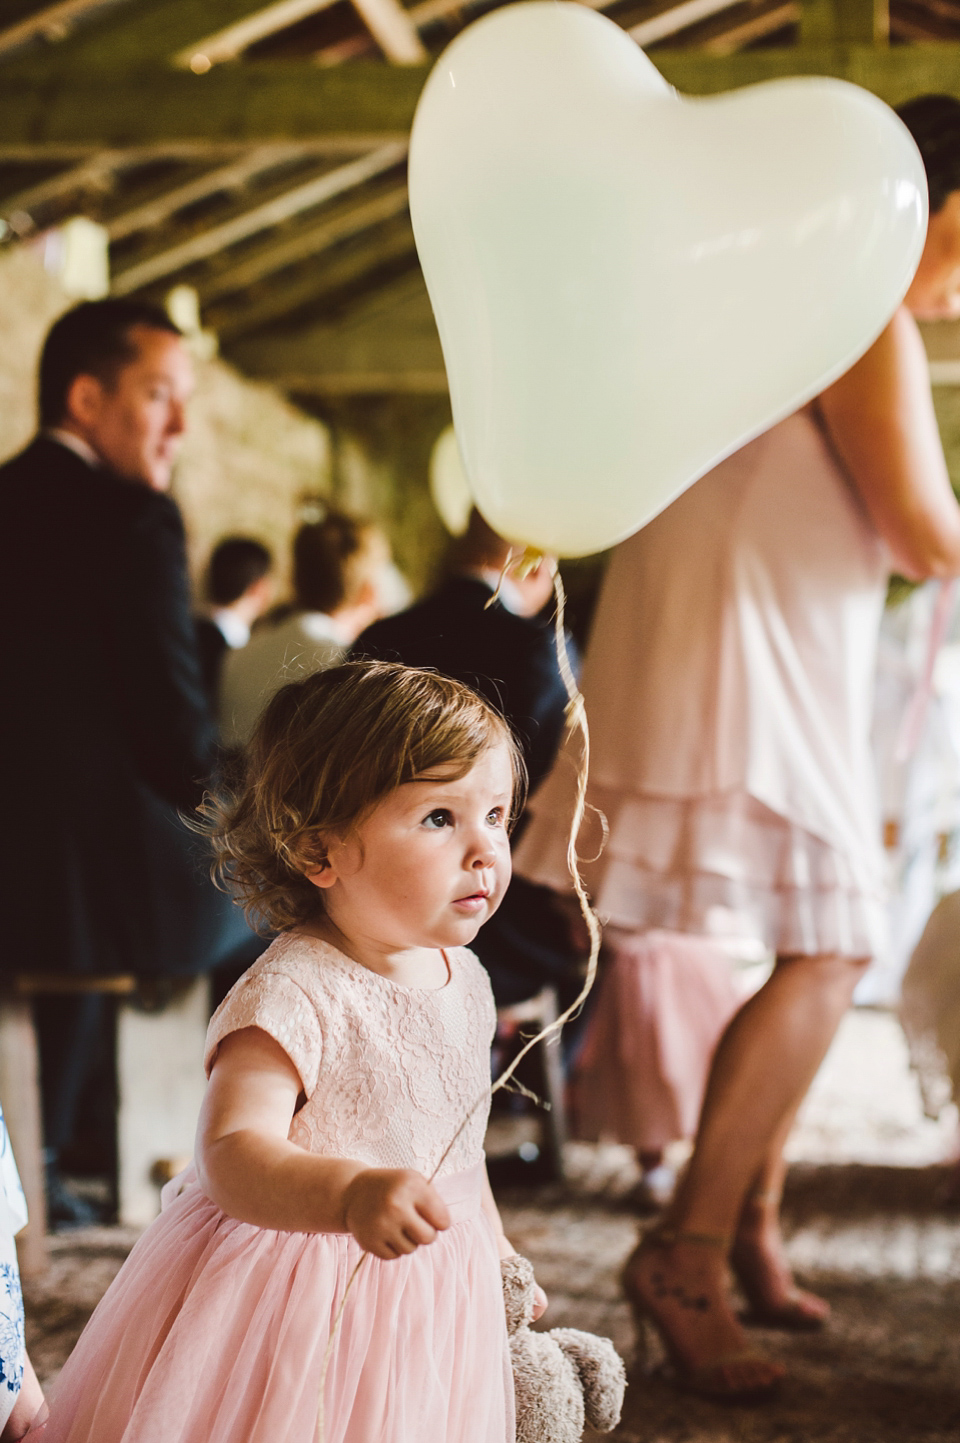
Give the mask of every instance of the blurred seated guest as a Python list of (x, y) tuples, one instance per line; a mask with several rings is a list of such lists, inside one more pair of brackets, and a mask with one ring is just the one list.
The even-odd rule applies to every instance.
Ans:
[[(548, 771), (563, 735), (567, 695), (557, 660), (553, 621), (546, 607), (553, 593), (552, 568), (546, 560), (525, 575), (513, 570), (502, 576), (512, 549), (473, 508), (465, 535), (452, 545), (445, 579), (434, 593), (405, 611), (377, 622), (359, 636), (350, 656), (401, 662), (411, 666), (436, 669), (481, 693), (509, 722), (523, 748), (531, 791)], [(557, 987), (562, 1004), (573, 999), (580, 987), (577, 965), (584, 950), (571, 944), (569, 923), (547, 889), (514, 878), (496, 915), (482, 927), (472, 945), (490, 975), (497, 1004), (501, 1007), (528, 999), (549, 984)], [(573, 666), (579, 664), (573, 638), (566, 636)]]
[(206, 576), (207, 612), (197, 617), (195, 623), (202, 675), (211, 705), (218, 712), (221, 671), (226, 652), (244, 647), (249, 641), (252, 626), (265, 612), (273, 597), (272, 560), (270, 552), (261, 542), (249, 537), (235, 536), (219, 542), (211, 554)]
[[(0, 614), (17, 619), (2, 632), (2, 671), (10, 693), (2, 714), (3, 878), (4, 943), (0, 984), (12, 985), (21, 974), (75, 979), (127, 974), (148, 978), (196, 975), (217, 964), (234, 946), (260, 948), (240, 916), (206, 877), (195, 839), (179, 818), (201, 801), (216, 755), (216, 732), (203, 687), (190, 608), (182, 519), (167, 491), (184, 428), (193, 369), (179, 332), (163, 310), (141, 301), (112, 299), (81, 304), (56, 320), (45, 341), (39, 367), (39, 433), (23, 452), (0, 468), (0, 494), (6, 555), (0, 592)], [(70, 1143), (109, 1015), (103, 994), (77, 991), (36, 1002), (50, 1213), (53, 1223), (86, 1220), (82, 1200), (69, 1197), (59, 1180), (58, 1154)]]
[(361, 631), (383, 613), (381, 575), (390, 562), (389, 545), (377, 525), (330, 509), (318, 520), (301, 525), (293, 544), (293, 605), (282, 610), (254, 632), (247, 646), (229, 653), (224, 662), (221, 693), (221, 729), (223, 745), (232, 750), (247, 743), (265, 703), (284, 684), (339, 663)]
[(670, 1200), (676, 1179), (666, 1154), (670, 1144), (694, 1139), (709, 1069), (719, 1038), (745, 998), (728, 955), (716, 939), (657, 930), (638, 933), (607, 926), (600, 974), (573, 1081), (574, 1136), (585, 1141), (617, 1142), (633, 1147), (642, 1175), (632, 1197), (642, 1211), (658, 1210)]

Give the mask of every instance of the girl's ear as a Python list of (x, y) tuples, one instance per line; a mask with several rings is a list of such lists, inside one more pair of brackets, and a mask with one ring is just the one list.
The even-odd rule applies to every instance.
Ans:
[(315, 847), (313, 847), (314, 857), (308, 858), (303, 870), (304, 877), (313, 885), (320, 889), (332, 887), (337, 879), (337, 871), (331, 856), (337, 849), (330, 845), (330, 840), (325, 837), (317, 837)]
[(331, 887), (336, 881), (335, 871), (328, 860), (324, 860), (313, 869), (304, 871), (305, 878), (312, 884), (321, 890)]

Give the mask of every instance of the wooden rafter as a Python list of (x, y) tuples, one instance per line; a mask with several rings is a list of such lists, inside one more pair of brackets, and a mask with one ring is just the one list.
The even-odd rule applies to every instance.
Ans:
[(124, 211), (108, 220), (106, 226), (111, 241), (119, 241), (141, 230), (156, 226), (183, 208), (220, 191), (228, 191), (242, 187), (257, 175), (304, 154), (305, 146), (295, 143), (279, 143), (256, 147), (246, 155), (223, 166), (219, 166), (152, 199)]
[(642, 48), (659, 42), (738, 4), (742, 0), (684, 0), (680, 4), (672, 6), (662, 12), (631, 27), (627, 32)]
[(126, 3), (126, 0), (59, 0), (57, 4), (50, 5), (14, 24), (0, 29), (0, 56), (7, 54), (37, 39), (63, 40), (77, 21), (94, 12), (116, 4)]
[(365, 156), (284, 192), (231, 219), (208, 228), (194, 236), (122, 270), (115, 277), (112, 286), (113, 294), (126, 295), (208, 258), (224, 249), (292, 218), (401, 163), (406, 156), (406, 143), (392, 141)]
[(398, 0), (352, 0), (355, 9), (385, 55), (393, 64), (406, 65), (422, 65), (429, 59), (411, 17)]
[(417, 264), (412, 228), (407, 219), (397, 220), (377, 235), (370, 243), (332, 262), (328, 261), (281, 284), (274, 284), (262, 295), (245, 303), (204, 309), (205, 322), (215, 328), (225, 341), (231, 341), (279, 319), (293, 317), (308, 308), (314, 311), (324, 304), (328, 305), (346, 290), (359, 284), (368, 285), (371, 277), (386, 270), (395, 269), (398, 262), (406, 262), (407, 268), (416, 268)]
[(375, 395), (447, 395), (448, 383), (444, 370), (426, 371), (405, 370), (401, 371), (335, 372), (308, 374), (292, 373), (271, 377), (272, 383), (296, 398), (318, 398)]
[(7, 218), (19, 212), (31, 217), (34, 211), (57, 199), (89, 189), (110, 189), (115, 173), (123, 164), (126, 158), (126, 151), (103, 150), (73, 166), (0, 201), (0, 214)]
[(406, 211), (408, 203), (406, 185), (391, 188), (381, 195), (360, 203), (344, 207), (339, 214), (331, 216), (295, 235), (274, 241), (230, 267), (200, 281), (197, 288), (204, 304), (255, 284), (264, 278), (316, 256), (334, 245), (390, 220)]
[(773, 5), (726, 29), (721, 33), (704, 41), (701, 47), (705, 53), (715, 55), (730, 55), (757, 40), (799, 22), (801, 15), (801, 6), (798, 0), (785, 0), (785, 3)]
[[(249, 148), (249, 142), (227, 143), (229, 142), (202, 140), (167, 142), (124, 147), (121, 152), (124, 165), (139, 166), (158, 160), (174, 160), (184, 162), (225, 159), (245, 153)], [(35, 143), (6, 143), (0, 133), (0, 163), (29, 165), (44, 164), (58, 164), (67, 165), (99, 155), (103, 148), (102, 143), (94, 140), (78, 144), (39, 141)], [(311, 145), (332, 144), (329, 138), (325, 141), (312, 141)]]
[[(276, 0), (276, 2), (181, 49), (174, 57), (174, 64), (203, 73), (214, 65), (235, 59), (252, 45), (295, 24), (329, 7), (335, 0)], [(418, 35), (415, 20), (397, 0), (353, 0), (354, 7), (372, 37), (389, 60), (398, 64), (424, 64), (428, 57)]]
[(183, 48), (172, 59), (178, 67), (202, 71), (205, 63), (208, 67), (235, 59), (252, 45), (328, 7), (335, 0), (278, 0), (274, 3)]

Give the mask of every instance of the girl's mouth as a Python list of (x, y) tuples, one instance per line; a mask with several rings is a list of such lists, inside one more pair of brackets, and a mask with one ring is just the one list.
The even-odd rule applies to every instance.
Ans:
[(475, 911), (480, 909), (485, 903), (490, 895), (488, 891), (481, 890), (474, 893), (455, 899), (453, 903), (457, 907), (467, 911)]

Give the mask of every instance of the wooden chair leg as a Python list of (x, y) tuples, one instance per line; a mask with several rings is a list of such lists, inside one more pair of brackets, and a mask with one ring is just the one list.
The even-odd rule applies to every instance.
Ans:
[(0, 1097), (31, 1220), (17, 1238), (19, 1262), (23, 1276), (36, 1276), (45, 1272), (49, 1261), (47, 1240), (45, 1175), (43, 1151), (38, 1049), (31, 1004), (26, 998), (0, 998)]
[[(544, 1131), (558, 1178), (564, 1179), (564, 1145), (567, 1140), (567, 1126), (565, 1100), (565, 1088), (559, 1038), (554, 1037), (540, 1044), (540, 1049), (546, 1096), (551, 1108), (544, 1116)], [(553, 988), (545, 988), (540, 1019), (540, 1027), (546, 1027), (555, 1021), (558, 1014), (557, 996)]]

